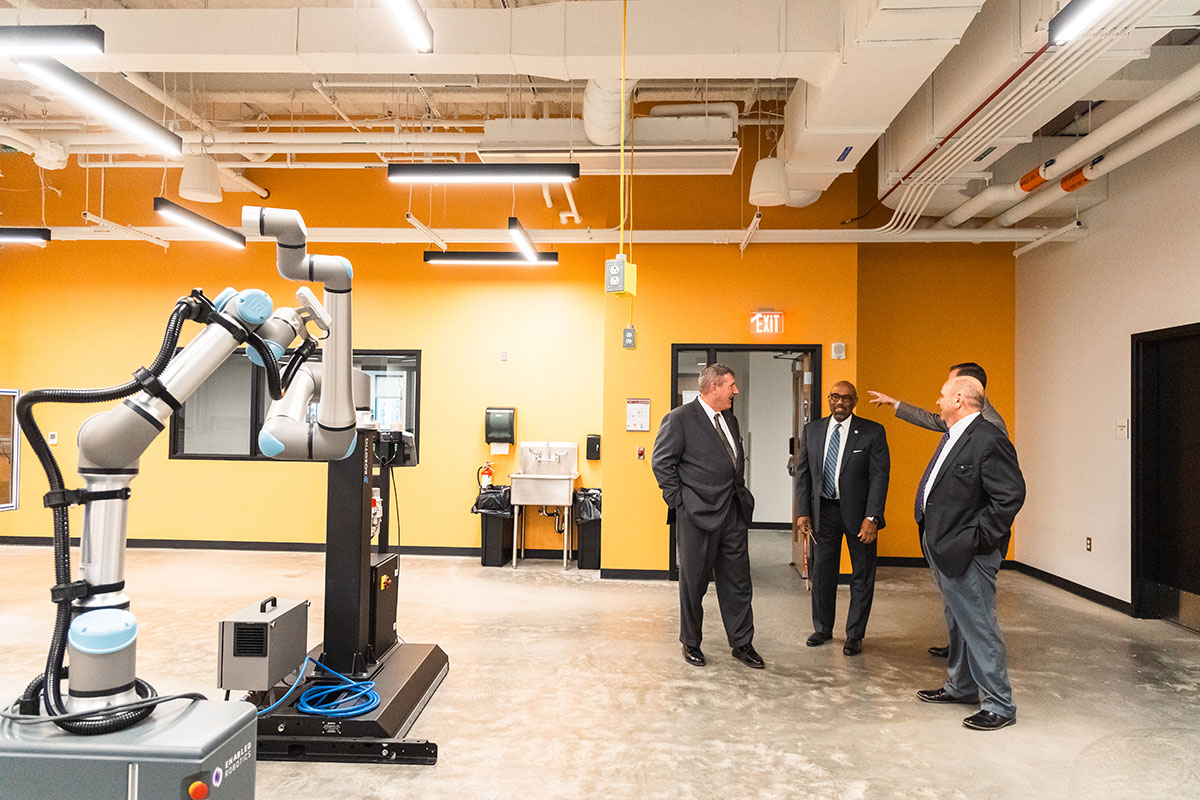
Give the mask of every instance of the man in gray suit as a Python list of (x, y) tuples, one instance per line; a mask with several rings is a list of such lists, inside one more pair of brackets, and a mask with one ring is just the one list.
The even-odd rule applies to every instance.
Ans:
[(721, 364), (706, 365), (699, 377), (700, 397), (670, 411), (661, 422), (653, 450), (651, 466), (668, 507), (668, 521), (677, 524), (680, 606), (680, 639), (685, 660), (695, 666), (705, 666), (706, 659), (700, 648), (702, 636), (703, 600), (710, 578), (714, 573), (718, 602), (732, 655), (752, 668), (761, 669), (766, 665), (753, 646), (752, 589), (746, 532), (753, 515), (754, 499), (744, 482), (744, 454), (737, 420), (730, 408), (738, 390), (733, 369)]
[[(880, 392), (868, 391), (869, 401), (875, 405), (891, 405), (895, 410), (896, 417), (919, 427), (944, 433), (948, 427), (939, 415), (896, 399)], [(951, 366), (947, 379), (963, 376), (977, 379), (986, 392), (987, 376), (983, 367), (974, 362), (965, 362)], [(985, 394), (981, 413), (983, 418), (995, 426), (1007, 437), (1008, 431), (1004, 420), (991, 404)], [(930, 654), (942, 658), (948, 657), (949, 646), (933, 646), (926, 649)]]
[(814, 537), (815, 549), (812, 571), (812, 602), (813, 632), (805, 644), (817, 647), (832, 638), (842, 539), (846, 539), (852, 563), (849, 605), (843, 654), (852, 656), (860, 653), (874, 594), (876, 567), (877, 533), (886, 525), (883, 517), (889, 480), (890, 462), (885, 430), (881, 424), (852, 415), (858, 399), (854, 385), (842, 380), (834, 384), (829, 395), (830, 416), (804, 426), (796, 475), (798, 524), (802, 535)]
[(938, 402), (941, 417), (948, 427), (918, 485), (914, 514), (921, 536), (922, 548), (942, 594), (950, 637), (947, 679), (941, 688), (917, 691), (922, 702), (980, 704), (980, 711), (962, 720), (966, 727), (977, 730), (996, 730), (1015, 723), (1016, 710), (1007, 674), (1005, 647), (998, 626), (995, 608), (996, 577), (1008, 549), (1013, 521), (1023, 504), (1026, 490), (1014, 447), (1000, 430), (982, 418), (983, 386), (977, 379), (959, 376), (944, 383)]

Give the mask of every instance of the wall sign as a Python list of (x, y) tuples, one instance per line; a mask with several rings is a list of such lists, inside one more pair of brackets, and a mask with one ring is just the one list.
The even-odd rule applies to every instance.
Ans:
[(784, 313), (780, 311), (766, 310), (759, 310), (752, 313), (750, 319), (751, 333), (756, 334), (779, 334), (783, 333)]
[(627, 410), (626, 431), (650, 431), (650, 400), (646, 398), (627, 398)]

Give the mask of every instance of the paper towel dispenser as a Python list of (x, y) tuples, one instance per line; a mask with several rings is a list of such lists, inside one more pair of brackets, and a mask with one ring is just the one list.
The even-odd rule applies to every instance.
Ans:
[(490, 407), (485, 410), (485, 443), (515, 443), (515, 408)]

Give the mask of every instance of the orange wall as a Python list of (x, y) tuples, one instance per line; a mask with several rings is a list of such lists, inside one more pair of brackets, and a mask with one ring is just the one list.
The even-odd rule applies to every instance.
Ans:
[(950, 365), (967, 361), (979, 362), (988, 372), (987, 394), (1013, 433), (1015, 290), (1012, 246), (1005, 244), (982, 245), (962, 244), (916, 245), (860, 245), (858, 270), (859, 406), (855, 412), (885, 424), (892, 464), (887, 509), (888, 526), (880, 537), (880, 556), (921, 556), (912, 510), (917, 484), (937, 444), (937, 434), (896, 419), (891, 408), (868, 405), (867, 390), (876, 390), (932, 411)]
[[(638, 266), (639, 294), (632, 302), (603, 293), (603, 261), (617, 250), (613, 245), (561, 246), (558, 269), (434, 269), (422, 264), (419, 245), (314, 245), (312, 251), (345, 255), (355, 266), (354, 345), (359, 348), (421, 349), (421, 466), (397, 471), (402, 545), (477, 547), (480, 522), (470, 513), (476, 468), (490, 457), (481, 433), (486, 405), (516, 405), (519, 439), (583, 440), (588, 433), (603, 433), (602, 462), (580, 461), (581, 484), (605, 489), (602, 566), (609, 569), (660, 570), (668, 566), (666, 513), (648, 464), (654, 436), (670, 404), (672, 342), (822, 344), (825, 382), (842, 378), (922, 402), (931, 400), (949, 362), (974, 358), (989, 367), (995, 404), (1011, 419), (1013, 286), (1011, 253), (1003, 246), (752, 245), (741, 255), (735, 244), (643, 245), (635, 237), (631, 255)], [(264, 288), (278, 305), (289, 304), (297, 285), (276, 275), (273, 246), (253, 243), (243, 253), (204, 243), (174, 243), (167, 252), (144, 243), (56, 242), (44, 250), (10, 247), (0, 250), (0, 296), (7, 324), (0, 330), (0, 387), (110, 386), (153, 357), (174, 299), (199, 285), (213, 296), (227, 285)], [(322, 465), (168, 460), (164, 435), (145, 454), (130, 509), (130, 537), (264, 541), (323, 542), (326, 470)], [(250, 174), (273, 191), (267, 205), (299, 209), (309, 226), (401, 227), (410, 195), (374, 171), (273, 171)], [(744, 202), (753, 153), (748, 151), (730, 177), (635, 178), (635, 228), (738, 228), (754, 213)], [(546, 209), (539, 186), (497, 189), (416, 190), (410, 203), (415, 214), (437, 227), (500, 227), (514, 207), (528, 227), (555, 229), (564, 201), (555, 189), (555, 209)], [(931, 446), (924, 434), (864, 405), (859, 412), (887, 423), (894, 463), (888, 527), (880, 553), (917, 556), (915, 534), (904, 527), (912, 492)], [(163, 190), (161, 171), (108, 170), (102, 213), (125, 224), (157, 225), (149, 199)], [(763, 227), (830, 227), (855, 214), (859, 183), (848, 175), (808, 209), (764, 209)], [(40, 505), (45, 481), (28, 446), (24, 447), (20, 510), (0, 514), (0, 535), (48, 536), (50, 515)], [(46, 194), (46, 222), (51, 225), (77, 225), (88, 193), (82, 171), (74, 167), (44, 175), (63, 195)], [(588, 176), (573, 190), (586, 224), (598, 229), (616, 224), (616, 178)], [(73, 437), (92, 408), (44, 405), (38, 419), (61, 436), (56, 452), (75, 486)], [(954, 341), (927, 321), (962, 300), (944, 280), (955, 269), (968, 275), (974, 301)], [(5, 192), (5, 225), (40, 225), (40, 192)], [(748, 315), (761, 306), (785, 311), (787, 333), (775, 339), (751, 336)], [(0, 155), (6, 188), (38, 188), (38, 174), (24, 155)], [(197, 210), (236, 227), (241, 205), (261, 202), (251, 194), (229, 194), (224, 202)], [(651, 398), (651, 432), (625, 432), (625, 399)], [(546, 519), (530, 519), (529, 547), (555, 550), (562, 545)], [(631, 317), (639, 335), (636, 350), (622, 350), (619, 335)], [(93, 170), (87, 207), (99, 214), (100, 176)], [(829, 362), (829, 344), (847, 342), (848, 360)], [(497, 459), (501, 483), (516, 464), (511, 456)], [(178, 171), (168, 173), (165, 195), (173, 198)]]

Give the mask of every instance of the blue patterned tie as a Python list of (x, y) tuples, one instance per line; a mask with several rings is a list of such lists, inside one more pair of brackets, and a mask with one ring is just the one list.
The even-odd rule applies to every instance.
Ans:
[(836, 475), (841, 436), (840, 431), (840, 425), (835, 424), (830, 439), (824, 462), (822, 495), (830, 499), (836, 498)]
[(950, 437), (948, 432), (943, 435), (933, 456), (928, 464), (922, 477), (919, 483), (915, 501), (914, 517), (918, 525), (924, 520), (924, 498), (926, 486), (931, 476), (932, 471), (942, 451)]

